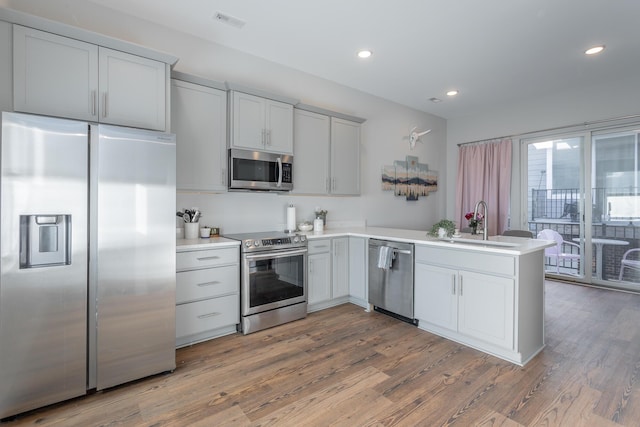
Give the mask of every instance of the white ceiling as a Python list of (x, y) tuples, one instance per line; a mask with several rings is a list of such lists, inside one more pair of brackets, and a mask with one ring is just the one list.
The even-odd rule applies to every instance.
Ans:
[[(640, 15), (640, 0), (268, 0), (89, 0), (95, 3), (118, 10), (372, 94), (445, 118), (454, 118), (474, 114), (484, 109), (557, 92), (571, 92), (590, 85), (601, 85), (616, 78), (634, 82), (640, 68), (640, 37), (637, 32)], [(241, 30), (212, 19), (216, 12), (223, 12), (247, 22)], [(582, 53), (587, 47), (603, 43), (608, 47), (602, 54), (589, 58)], [(367, 60), (357, 59), (356, 51), (364, 48), (372, 50), (374, 55)], [(444, 93), (455, 88), (461, 92), (456, 98), (450, 98)], [(428, 100), (432, 97), (443, 99), (439, 104)]]

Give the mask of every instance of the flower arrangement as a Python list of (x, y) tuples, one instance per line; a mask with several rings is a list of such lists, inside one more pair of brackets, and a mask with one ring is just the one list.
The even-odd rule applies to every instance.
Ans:
[(476, 214), (476, 215), (474, 219), (474, 212), (469, 212), (465, 214), (465, 218), (469, 221), (469, 225), (473, 230), (474, 234), (482, 219), (484, 218), (483, 214), (479, 213)]

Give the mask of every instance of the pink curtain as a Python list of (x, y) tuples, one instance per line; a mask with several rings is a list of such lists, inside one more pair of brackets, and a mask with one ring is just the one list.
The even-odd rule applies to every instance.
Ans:
[(489, 218), (485, 219), (490, 235), (501, 234), (507, 227), (510, 200), (512, 139), (504, 139), (469, 145), (459, 147), (459, 154), (456, 199), (456, 220), (460, 228), (468, 227), (468, 222), (465, 218), (466, 212), (472, 212), (477, 202), (484, 199), (488, 206)]

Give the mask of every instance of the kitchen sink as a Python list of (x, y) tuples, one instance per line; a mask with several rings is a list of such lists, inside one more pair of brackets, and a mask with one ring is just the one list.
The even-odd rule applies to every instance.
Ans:
[(521, 246), (518, 243), (506, 242), (491, 240), (474, 239), (462, 238), (451, 238), (449, 239), (444, 239), (444, 240), (454, 244), (460, 244), (481, 246), (488, 247), (498, 247), (511, 248)]

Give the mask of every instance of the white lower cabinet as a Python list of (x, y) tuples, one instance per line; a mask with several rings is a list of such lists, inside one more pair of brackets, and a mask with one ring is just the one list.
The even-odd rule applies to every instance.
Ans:
[(240, 305), (239, 296), (239, 249), (235, 247), (181, 251), (177, 252), (176, 301), (176, 346), (180, 347), (235, 332), (240, 316), (239, 309)]
[(521, 262), (521, 257), (536, 258), (536, 254), (517, 256), (468, 252), (421, 246), (416, 245), (415, 261), (415, 314), (421, 328), (521, 365), (537, 354), (544, 347), (544, 332), (542, 327), (544, 316), (544, 293), (543, 278), (533, 267), (523, 275), (521, 270), (529, 265), (540, 266), (537, 259)]
[(342, 238), (336, 238), (332, 239), (332, 298), (347, 297), (349, 296), (349, 237), (344, 237)]
[(308, 242), (308, 313), (344, 303), (349, 301), (349, 238), (339, 238), (313, 239)]
[(361, 237), (349, 237), (349, 288), (350, 302), (366, 308), (368, 307), (367, 278), (367, 238)]
[(319, 240), (310, 240), (308, 243), (308, 307), (310, 308), (317, 304), (331, 300), (331, 239), (321, 239)]
[(513, 347), (514, 280), (485, 274), (434, 266), (417, 262), (415, 269), (415, 316), (424, 322), (510, 349)]
[(414, 299), (415, 303), (414, 312), (415, 317), (422, 322), (427, 322), (433, 325), (455, 331), (457, 331), (458, 325), (458, 306), (457, 285), (456, 283), (458, 271), (417, 262), (414, 270), (415, 278)]

